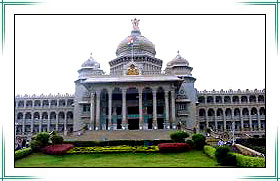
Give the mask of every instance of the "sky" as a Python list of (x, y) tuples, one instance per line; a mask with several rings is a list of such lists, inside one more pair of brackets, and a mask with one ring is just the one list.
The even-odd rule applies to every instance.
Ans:
[(182, 57), (189, 61), (189, 65), (193, 68), (192, 75), (196, 78), (195, 87), (200, 90), (257, 89), (265, 89), (265, 35), (264, 16), (248, 15), (146, 15), (27, 15), (16, 15), (15, 32), (15, 87), (16, 95), (33, 94), (73, 94), (75, 90), (74, 82), (78, 77), (78, 72), (82, 63), (88, 59), (91, 52), (94, 59), (100, 63), (101, 67), (105, 72), (109, 74), (109, 66), (108, 62), (116, 58), (116, 50), (119, 43), (129, 35), (132, 29), (131, 19), (140, 19), (139, 26), (142, 35), (149, 39), (155, 45), (156, 53), (156, 58), (163, 60), (163, 71), (167, 62), (174, 58), (179, 50)]

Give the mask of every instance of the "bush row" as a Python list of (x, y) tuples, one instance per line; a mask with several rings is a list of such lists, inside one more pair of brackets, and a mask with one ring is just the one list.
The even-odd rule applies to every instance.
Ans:
[(117, 146), (121, 145), (138, 146), (144, 146), (142, 145), (148, 146), (157, 145), (160, 143), (167, 143), (172, 141), (170, 140), (110, 140), (108, 141), (64, 141), (64, 143), (68, 144), (72, 144), (76, 147), (86, 147), (103, 146)]
[(15, 159), (18, 159), (26, 156), (32, 153), (32, 149), (30, 148), (26, 148), (24, 149), (23, 149), (15, 151)]
[(236, 166), (241, 167), (265, 167), (265, 158), (259, 157), (255, 157), (242, 155), (237, 153), (231, 153), (229, 154), (235, 156), (236, 160)]
[(158, 152), (159, 150), (157, 146), (147, 146), (149, 147), (141, 146), (132, 146), (123, 145), (119, 146), (112, 146), (98, 147), (100, 146), (94, 147), (75, 147), (67, 152), (67, 154), (81, 154), (100, 153), (117, 153), (134, 152), (139, 152), (137, 153), (144, 152)]
[(188, 151), (192, 148), (188, 145), (190, 144), (184, 143), (160, 143), (158, 146), (160, 152), (181, 152)]
[(69, 144), (59, 144), (55, 145), (50, 145), (45, 147), (41, 149), (43, 153), (47, 154), (56, 155), (62, 155), (64, 154), (69, 150), (75, 147), (73, 146), (75, 145)]
[(204, 148), (204, 153), (211, 157), (211, 158), (215, 158), (215, 154), (216, 150), (214, 147), (207, 145), (205, 145)]

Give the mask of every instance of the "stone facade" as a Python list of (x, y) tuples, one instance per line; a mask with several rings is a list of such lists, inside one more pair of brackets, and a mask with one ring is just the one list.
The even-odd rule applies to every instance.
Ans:
[(75, 95), (23, 96), (16, 96), (15, 101), (15, 125), (17, 134), (31, 134), (43, 131), (50, 131), (55, 130), (65, 134), (72, 133), (78, 133), (85, 129), (93, 131), (102, 130), (124, 130), (177, 129), (179, 126), (191, 130), (195, 128), (201, 131), (211, 128), (217, 131), (223, 131), (231, 129), (232, 121), (236, 130), (259, 131), (264, 130), (265, 124), (265, 102), (264, 91), (213, 91), (209, 92), (205, 91), (196, 91), (194, 84), (196, 80), (191, 73), (193, 68), (189, 66), (189, 62), (180, 55), (179, 51), (173, 60), (167, 63), (165, 71), (162, 70), (162, 60), (155, 57), (156, 54), (155, 47), (146, 37), (142, 36), (138, 26), (138, 20), (132, 20), (133, 24), (133, 29), (130, 35), (121, 42), (116, 51), (116, 58), (109, 62), (110, 68), (110, 72), (107, 76), (100, 67), (100, 65), (90, 54), (90, 58), (84, 62), (78, 71), (79, 75), (75, 83)]

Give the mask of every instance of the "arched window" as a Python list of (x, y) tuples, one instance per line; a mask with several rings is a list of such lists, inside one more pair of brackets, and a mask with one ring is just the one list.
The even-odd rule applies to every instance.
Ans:
[(59, 121), (60, 120), (65, 118), (65, 113), (63, 112), (59, 112), (58, 117)]
[(204, 96), (200, 96), (198, 99), (198, 102), (201, 103), (205, 103), (205, 97)]
[(233, 103), (239, 103), (239, 97), (237, 96), (233, 96)]
[(29, 101), (26, 101), (26, 107), (32, 107), (33, 104), (31, 100), (27, 100)]
[(199, 116), (205, 117), (206, 116), (206, 112), (205, 109), (200, 109), (199, 112)]
[(207, 99), (207, 103), (213, 103), (214, 101), (213, 97), (212, 96), (208, 96)]
[(234, 116), (240, 116), (240, 112), (239, 108), (235, 108), (234, 111)]
[(215, 114), (214, 110), (210, 108), (208, 111), (208, 116), (214, 116)]
[(259, 95), (258, 98), (258, 102), (264, 102), (264, 96), (263, 95)]
[(230, 96), (225, 96), (224, 99), (224, 103), (231, 103), (231, 99)]
[(68, 99), (67, 102), (67, 106), (73, 106), (71, 105), (75, 102), (74, 101), (73, 99)]
[(57, 106), (57, 100), (51, 100), (51, 106)]
[(56, 113), (55, 112), (51, 112), (50, 115), (50, 119), (54, 120), (55, 118), (56, 120)]
[(242, 113), (242, 115), (249, 115), (249, 111), (248, 108), (243, 108)]
[(229, 108), (227, 108), (225, 114), (227, 117), (231, 117), (232, 115), (232, 110)]
[(26, 112), (28, 113), (25, 113), (25, 119), (32, 119), (32, 116), (30, 112)]
[(222, 103), (222, 98), (223, 97), (219, 96), (214, 97), (216, 98), (216, 103)]
[(40, 115), (39, 112), (35, 112), (33, 116), (33, 119), (40, 119)]
[(48, 119), (48, 113), (47, 112), (43, 112), (42, 115), (42, 119), (46, 119), (44, 120)]
[(217, 108), (217, 116), (223, 116), (223, 111), (220, 107), (218, 110)]
[(258, 112), (256, 108), (254, 106), (251, 110), (251, 115), (257, 115), (257, 111)]
[(73, 112), (72, 111), (68, 111), (67, 114), (67, 119), (73, 119)]
[(252, 95), (249, 97), (250, 102), (256, 102), (256, 96)]
[(17, 114), (17, 118), (18, 120), (22, 120), (23, 118), (23, 112), (22, 114), (21, 112)]
[(41, 105), (41, 101), (39, 100), (35, 100), (34, 105), (36, 107), (40, 107)]
[(242, 104), (243, 103), (247, 103), (248, 101), (248, 100), (247, 96), (242, 96), (241, 99)]
[(260, 111), (260, 115), (265, 115), (265, 108), (263, 107), (261, 107), (259, 113)]
[(49, 105), (49, 101), (47, 100), (43, 100), (43, 104), (42, 102), (43, 107), (48, 107)]
[(24, 101), (19, 101), (18, 103), (18, 107), (24, 107)]
[(64, 99), (60, 100), (59, 101), (59, 106), (63, 107), (63, 106), (67, 105), (66, 104)]

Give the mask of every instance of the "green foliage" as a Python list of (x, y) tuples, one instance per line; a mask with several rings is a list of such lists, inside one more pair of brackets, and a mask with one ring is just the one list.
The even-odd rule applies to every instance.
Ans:
[(217, 148), (215, 153), (215, 157), (217, 161), (220, 165), (229, 166), (236, 166), (236, 159), (235, 155), (231, 154), (229, 154), (230, 150), (230, 147), (226, 146), (221, 146)]
[(194, 146), (194, 141), (190, 139), (188, 139), (187, 138), (186, 143), (189, 144), (190, 148), (192, 149)]
[(49, 140), (50, 136), (49, 133), (45, 132), (41, 132), (43, 133), (40, 133), (35, 136), (35, 140), (41, 142), (42, 146), (43, 147), (48, 145), (49, 144)]
[(53, 145), (60, 144), (62, 144), (64, 140), (62, 136), (58, 135), (52, 135), (51, 138), (50, 138)]
[(32, 149), (30, 148), (26, 148), (24, 149), (23, 149), (15, 151), (15, 159), (23, 158), (24, 157), (32, 153)]
[(238, 167), (265, 167), (265, 158), (259, 157), (255, 157), (242, 155), (237, 153), (230, 153), (230, 155), (234, 155), (236, 158), (236, 162), (238, 163), (236, 163)]
[(34, 151), (35, 152), (40, 151), (40, 148), (44, 146), (42, 144), (40, 141), (36, 140), (33, 140), (30, 142), (30, 146), (33, 152)]
[(205, 144), (206, 144), (205, 139), (206, 141), (206, 137), (204, 135), (200, 134), (195, 134), (192, 136), (192, 140), (194, 141), (194, 147), (199, 150), (202, 150)]
[(134, 152), (138, 152), (136, 153), (143, 152), (158, 152), (159, 150), (157, 146), (151, 146), (147, 147), (141, 146), (136, 146), (132, 147), (132, 146), (123, 145), (121, 146), (114, 146), (96, 147), (75, 147), (67, 152), (67, 154), (80, 154), (97, 153), (119, 153)]
[(178, 131), (170, 134), (170, 138), (171, 138), (173, 142), (178, 143), (183, 143), (185, 142), (185, 138), (189, 137), (189, 134), (187, 132), (183, 131)]
[(211, 157), (211, 158), (215, 158), (215, 157), (216, 148), (213, 147), (208, 145), (205, 145), (204, 148), (204, 153)]

